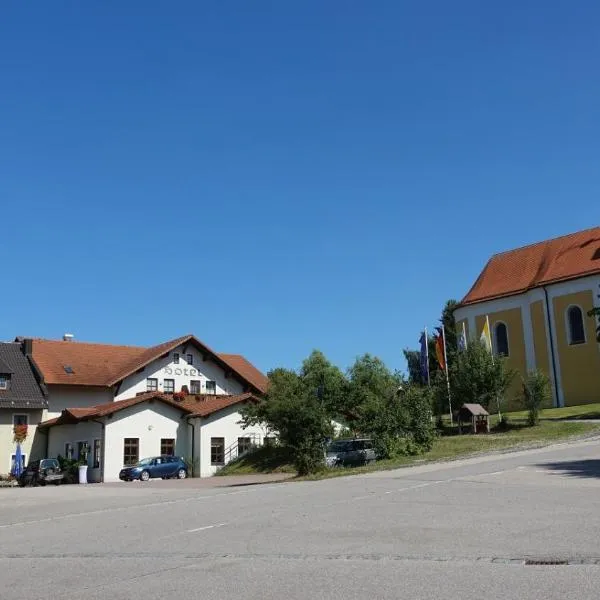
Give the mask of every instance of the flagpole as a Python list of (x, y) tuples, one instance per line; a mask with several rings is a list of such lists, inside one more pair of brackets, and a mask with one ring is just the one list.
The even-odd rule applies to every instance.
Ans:
[(453, 425), (453, 415), (452, 410), (451, 391), (449, 377), (449, 367), (447, 357), (446, 343), (445, 332), (445, 327), (442, 322), (442, 334), (444, 355), (445, 371), (447, 383), (447, 387), (449, 404), (449, 412), (451, 428)]
[(427, 383), (430, 388), (430, 372), (429, 355), (428, 342), (428, 338), (427, 327), (425, 327), (424, 330), (425, 344), (426, 354), (427, 376)]

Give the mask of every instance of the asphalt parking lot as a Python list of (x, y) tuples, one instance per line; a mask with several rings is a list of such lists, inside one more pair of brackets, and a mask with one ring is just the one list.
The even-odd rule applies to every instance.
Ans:
[(74, 599), (150, 600), (168, 598), (341, 598), (349, 600), (371, 598), (494, 598), (577, 599), (598, 598), (600, 581), (600, 441), (591, 441), (545, 449), (316, 482), (248, 484), (244, 482), (164, 482), (14, 489), (0, 489), (0, 596), (1, 600)]

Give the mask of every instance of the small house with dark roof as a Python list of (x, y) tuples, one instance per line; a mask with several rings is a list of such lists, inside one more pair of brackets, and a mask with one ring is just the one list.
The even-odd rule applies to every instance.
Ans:
[(600, 346), (597, 339), (599, 320), (589, 312), (600, 306), (600, 226), (500, 253), (491, 257), (454, 312), (458, 334), (472, 340), (480, 339), (487, 319), (489, 321), (493, 352), (506, 358), (509, 367), (519, 373), (505, 399), (505, 408), (519, 408), (518, 398), (521, 393), (521, 377), (536, 369), (546, 373), (551, 382), (554, 406), (569, 406), (600, 402)]
[(0, 343), (0, 474), (7, 474), (13, 470), (17, 440), (20, 440), (24, 467), (33, 455), (43, 451), (44, 441), (36, 430), (47, 407), (47, 399), (30, 361), (23, 351), (21, 343)]
[(268, 379), (242, 355), (217, 353), (193, 335), (187, 335), (150, 347), (144, 347), (78, 342), (68, 335), (62, 340), (19, 338), (25, 354), (33, 365), (47, 393), (48, 406), (39, 431), (45, 438), (45, 456), (87, 460), (89, 481), (118, 481), (121, 468), (140, 459), (168, 454), (183, 457), (190, 462), (190, 475), (210, 476), (225, 464), (253, 446), (262, 444), (268, 432), (261, 425), (242, 429), (240, 407), (249, 402), (256, 402), (266, 393)]

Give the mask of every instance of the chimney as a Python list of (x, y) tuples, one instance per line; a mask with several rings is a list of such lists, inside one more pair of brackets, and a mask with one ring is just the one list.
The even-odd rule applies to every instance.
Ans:
[(73, 334), (69, 333), (65, 333), (63, 336), (63, 341), (69, 342), (73, 340), (74, 336)]

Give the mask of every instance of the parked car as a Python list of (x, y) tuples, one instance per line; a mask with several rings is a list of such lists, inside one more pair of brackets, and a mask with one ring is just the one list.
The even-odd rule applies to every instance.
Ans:
[(30, 462), (19, 478), (18, 482), (19, 486), (23, 487), (29, 485), (33, 486), (38, 485), (43, 486), (50, 483), (57, 485), (63, 482), (64, 474), (61, 470), (58, 460), (53, 458), (48, 458)]
[(327, 447), (326, 454), (326, 465), (330, 467), (339, 466), (355, 466), (373, 463), (377, 458), (373, 445), (372, 440), (364, 438), (362, 439), (356, 439), (338, 440), (333, 442)]
[(137, 479), (143, 481), (147, 481), (152, 478), (161, 478), (165, 479), (172, 478), (185, 479), (188, 474), (188, 468), (182, 458), (162, 455), (164, 456), (146, 458), (141, 460), (136, 465), (124, 467), (120, 472), (119, 478), (124, 481), (131, 481)]

